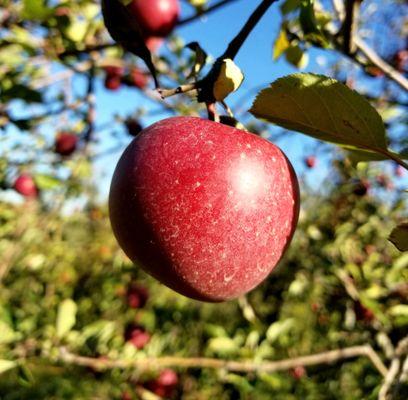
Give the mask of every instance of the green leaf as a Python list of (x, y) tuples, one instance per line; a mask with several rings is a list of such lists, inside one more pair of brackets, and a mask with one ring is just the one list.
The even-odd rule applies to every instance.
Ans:
[(403, 251), (408, 251), (408, 221), (400, 224), (395, 228), (393, 230), (389, 237), (389, 240), (396, 246), (398, 250)]
[(285, 53), (285, 57), (288, 63), (292, 64), (294, 66), (299, 69), (302, 69), (306, 67), (308, 62), (308, 57), (306, 53), (301, 49), (299, 45), (291, 45), (286, 49)]
[(23, 17), (27, 19), (38, 20), (44, 20), (52, 14), (52, 9), (48, 8), (46, 4), (45, 0), (24, 0), (23, 5)]
[(5, 322), (0, 320), (0, 345), (2, 344), (6, 344), (14, 342), (17, 338), (18, 336), (10, 326), (10, 325)]
[(291, 330), (294, 325), (295, 322), (293, 318), (290, 318), (283, 321), (277, 321), (270, 325), (266, 333), (266, 336), (269, 343), (273, 343), (281, 336), (285, 335)]
[(305, 35), (312, 33), (319, 33), (320, 31), (319, 27), (317, 26), (317, 22), (315, 17), (314, 8), (314, 0), (302, 0), (300, 9), (299, 20), (302, 30)]
[(17, 363), (13, 361), (6, 360), (0, 359), (0, 375), (5, 372), (16, 367), (17, 365)]
[(211, 353), (215, 354), (224, 355), (230, 355), (234, 354), (238, 351), (238, 347), (236, 343), (230, 338), (226, 337), (217, 337), (209, 340), (208, 345), (208, 349)]
[(298, 8), (300, 7), (301, 1), (302, 0), (287, 0), (281, 4), (280, 8), (283, 15), (289, 14), (290, 13), (294, 11)]
[(387, 148), (384, 124), (380, 116), (365, 98), (338, 81), (325, 76), (303, 73), (298, 73), (277, 80), (268, 88), (261, 91), (258, 95), (250, 111), (253, 115), (293, 131), (298, 131), (318, 139), (337, 144), (352, 150), (358, 149), (367, 150), (385, 155), (391, 154)]
[(273, 59), (275, 60), (279, 59), (284, 52), (290, 47), (290, 43), (287, 37), (286, 33), (284, 29), (281, 29), (281, 30), (275, 42), (273, 52)]
[(207, 54), (202, 48), (199, 44), (198, 42), (192, 42), (188, 44), (185, 47), (191, 49), (195, 54), (195, 60), (194, 65), (191, 72), (187, 78), (187, 79), (192, 78), (196, 78), (205, 65), (207, 60), (208, 55)]
[(52, 189), (56, 187), (61, 185), (61, 181), (58, 179), (52, 176), (44, 174), (37, 174), (34, 178), (35, 182), (39, 189), (46, 190)]
[(77, 305), (74, 301), (70, 299), (65, 299), (59, 306), (56, 324), (57, 336), (61, 338), (72, 329), (76, 322)]
[[(350, 161), (355, 163), (373, 161), (384, 161), (389, 160), (389, 156), (384, 154), (377, 153), (377, 152), (362, 150), (351, 150), (347, 149), (348, 157)], [(389, 150), (389, 153), (400, 159), (408, 159), (408, 154), (404, 152), (400, 153), (396, 153)]]

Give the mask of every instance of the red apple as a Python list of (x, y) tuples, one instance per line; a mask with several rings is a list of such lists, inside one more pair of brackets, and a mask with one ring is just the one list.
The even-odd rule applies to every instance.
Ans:
[(148, 38), (152, 36), (161, 37), (165, 37), (169, 35), (177, 24), (180, 12), (180, 7), (179, 0), (133, 0), (128, 6), (138, 23), (144, 37)]
[(131, 325), (126, 328), (125, 335), (125, 340), (130, 343), (139, 350), (144, 348), (151, 338), (149, 333), (145, 331), (146, 330), (142, 327), (137, 325)]
[(405, 169), (401, 166), (400, 165), (396, 165), (395, 168), (395, 176), (398, 177), (403, 177), (405, 173)]
[(159, 37), (152, 36), (145, 39), (145, 43), (149, 50), (153, 53), (155, 53), (160, 48), (164, 41), (163, 38)]
[(109, 205), (111, 223), (118, 242), (129, 257), (162, 283), (184, 295), (199, 300), (215, 302), (235, 298), (252, 289), (264, 280), (281, 259), (293, 235), (297, 223), (299, 208), (299, 192), (297, 179), (291, 164), (279, 148), (256, 135), (221, 124), (194, 117), (173, 117), (161, 121), (145, 129), (128, 147), (120, 159), (112, 180)]
[(24, 173), (19, 176), (14, 183), (13, 188), (14, 190), (23, 196), (29, 198), (33, 198), (37, 197), (38, 193), (38, 189), (34, 180), (32, 176), (26, 173)]
[(152, 392), (161, 397), (169, 398), (173, 397), (174, 393), (179, 381), (178, 376), (176, 372), (170, 369), (164, 369), (160, 374), (155, 380), (149, 381), (146, 383), (146, 387)]
[(128, 118), (125, 122), (126, 127), (129, 135), (136, 137), (143, 129), (140, 123), (136, 119), (132, 118)]
[(105, 82), (105, 88), (109, 90), (115, 91), (116, 90), (121, 86), (122, 82), (122, 78), (124, 73), (124, 69), (122, 67), (118, 66), (105, 66), (104, 69), (106, 73)]
[(408, 50), (401, 50), (397, 52), (394, 57), (394, 64), (397, 70), (401, 72), (404, 72), (406, 69), (408, 62)]
[(306, 369), (302, 366), (296, 366), (296, 367), (290, 370), (290, 374), (293, 375), (291, 376), (297, 380), (299, 380), (305, 376), (306, 374)]
[(137, 68), (133, 68), (130, 74), (131, 76), (131, 81), (134, 86), (142, 90), (146, 88), (146, 87), (149, 82), (149, 75), (147, 74), (143, 71)]
[(62, 132), (57, 135), (55, 143), (55, 152), (63, 156), (68, 156), (74, 153), (77, 147), (77, 145), (79, 137), (76, 135), (72, 133), (66, 132)]
[(317, 161), (315, 156), (307, 156), (305, 160), (305, 164), (307, 167), (307, 168), (311, 169), (315, 167)]
[(148, 292), (146, 288), (138, 285), (135, 283), (131, 283), (127, 291), (127, 300), (129, 307), (137, 309), (138, 308), (143, 308), (145, 305), (147, 301), (149, 296)]

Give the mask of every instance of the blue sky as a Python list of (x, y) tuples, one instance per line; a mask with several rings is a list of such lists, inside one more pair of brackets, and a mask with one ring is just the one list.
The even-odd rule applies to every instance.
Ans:
[[(275, 3), (253, 31), (241, 49), (235, 61), (243, 71), (245, 75), (244, 83), (236, 93), (230, 96), (227, 100), (234, 110), (241, 109), (249, 109), (252, 101), (255, 96), (255, 91), (249, 96), (245, 95), (254, 88), (260, 86), (266, 87), (269, 83), (280, 77), (298, 71), (282, 59), (275, 63), (272, 58), (272, 47), (280, 26), (280, 13)], [(238, 32), (252, 11), (257, 6), (257, 2), (242, 0), (232, 3), (212, 13), (207, 17), (201, 19), (177, 29), (176, 33), (182, 37), (185, 42), (198, 41), (203, 48), (215, 58), (224, 52), (229, 42)], [(146, 103), (146, 99), (132, 89), (123, 88), (116, 92), (108, 92), (104, 88), (100, 80), (97, 86), (97, 103), (98, 121), (102, 125), (111, 118), (112, 114), (128, 115), (133, 112), (138, 105)], [(303, 172), (303, 158), (315, 151), (315, 141), (296, 133), (288, 133), (288, 140), (280, 140), (278, 144), (286, 152), (299, 174)], [(102, 194), (107, 194), (109, 180), (121, 152), (121, 150), (100, 160), (97, 165), (97, 171), (105, 175), (101, 186)], [(313, 49), (310, 53), (310, 62), (304, 71), (317, 72), (323, 72), (314, 60), (319, 52)], [(323, 167), (309, 174), (316, 175), (313, 179), (325, 176), (326, 168)], [(158, 115), (153, 118), (144, 119), (144, 124), (150, 124), (166, 115)], [(183, 16), (190, 15), (192, 11), (190, 7), (183, 5)], [(243, 97), (247, 98), (245, 104), (238, 104)], [(105, 143), (104, 148), (109, 148), (109, 143)], [(166, 51), (165, 45), (160, 51)]]

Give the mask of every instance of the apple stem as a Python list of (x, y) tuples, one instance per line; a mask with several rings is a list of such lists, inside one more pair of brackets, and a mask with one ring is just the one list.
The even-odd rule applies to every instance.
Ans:
[(216, 105), (215, 101), (210, 103), (206, 103), (207, 110), (208, 114), (208, 119), (215, 122), (220, 122), (220, 118), (218, 112), (217, 114)]

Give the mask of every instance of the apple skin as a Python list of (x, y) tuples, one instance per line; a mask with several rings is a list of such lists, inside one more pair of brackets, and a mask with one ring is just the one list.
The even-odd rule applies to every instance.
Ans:
[(32, 176), (26, 173), (24, 173), (17, 177), (17, 178), (14, 183), (13, 188), (14, 190), (23, 196), (27, 198), (36, 198), (38, 195), (38, 189)]
[(144, 37), (146, 38), (154, 36), (159, 37), (165, 37), (169, 35), (177, 24), (180, 12), (180, 7), (179, 0), (134, 0), (127, 6), (137, 21), (140, 29)]
[(78, 142), (78, 136), (72, 133), (66, 132), (62, 132), (57, 135), (55, 143), (55, 152), (60, 155), (63, 156), (70, 156), (76, 151)]
[(145, 129), (131, 143), (125, 151), (116, 168), (111, 185), (109, 202), (111, 225), (118, 242), (129, 258), (162, 283), (185, 296), (202, 301), (217, 302), (235, 298), (252, 289), (264, 280), (278, 263), (291, 240), (297, 223), (299, 210), (299, 191), (297, 178), (291, 164), (281, 150), (271, 143), (253, 134), (221, 124), (195, 117), (173, 117), (161, 121)]

